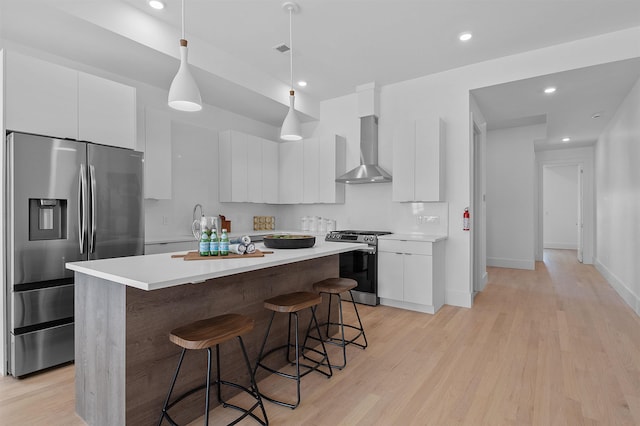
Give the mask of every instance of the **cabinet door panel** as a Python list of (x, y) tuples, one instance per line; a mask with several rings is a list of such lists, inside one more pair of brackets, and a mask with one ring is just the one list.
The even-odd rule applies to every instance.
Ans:
[(303, 203), (317, 203), (319, 199), (319, 140), (316, 138), (311, 138), (302, 141), (303, 147)]
[(266, 203), (270, 203), (274, 204), (278, 203), (278, 183), (279, 161), (278, 143), (264, 139), (262, 141), (262, 183), (263, 201)]
[(293, 142), (280, 143), (279, 148), (280, 159), (279, 176), (279, 198), (281, 204), (295, 204), (303, 202), (303, 144), (297, 141)]
[(432, 257), (423, 255), (405, 254), (404, 257), (404, 301), (424, 305), (432, 305)]
[(227, 177), (231, 180), (231, 198), (233, 202), (245, 202), (249, 201), (248, 196), (248, 165), (247, 161), (248, 153), (248, 135), (243, 133), (232, 131), (231, 134), (231, 175)]
[(415, 122), (411, 121), (400, 124), (395, 130), (393, 142), (393, 168), (392, 195), (393, 201), (414, 201), (414, 178), (416, 166), (416, 159), (414, 146), (416, 137), (415, 128)]
[(415, 157), (417, 160), (415, 174), (415, 201), (441, 201), (440, 187), (441, 153), (441, 144), (440, 119), (430, 119), (416, 121), (416, 138)]
[(5, 61), (5, 120), (7, 130), (31, 133), (61, 138), (78, 139), (78, 72), (61, 66), (12, 52), (6, 52)]
[(144, 173), (144, 188), (145, 198), (154, 199), (172, 199), (172, 156), (171, 133), (171, 123), (170, 114), (163, 111), (147, 108), (145, 112), (145, 150)]
[(403, 255), (398, 253), (378, 252), (378, 293), (379, 297), (384, 298), (403, 301), (403, 282), (404, 278), (403, 263)]
[(79, 71), (78, 78), (78, 131), (79, 139), (117, 147), (135, 149), (136, 119), (136, 93), (135, 88), (116, 82), (85, 73)]
[(247, 193), (247, 201), (257, 203), (263, 203), (262, 182), (262, 139), (256, 136), (248, 135), (247, 156), (247, 178), (248, 182)]

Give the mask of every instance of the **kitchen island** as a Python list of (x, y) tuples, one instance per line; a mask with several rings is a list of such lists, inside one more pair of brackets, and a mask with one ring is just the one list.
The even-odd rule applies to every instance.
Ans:
[[(270, 315), (263, 307), (263, 299), (293, 291), (310, 291), (314, 282), (339, 275), (339, 253), (362, 248), (363, 244), (317, 241), (315, 246), (307, 249), (281, 250), (255, 258), (217, 259), (187, 261), (164, 254), (68, 263), (67, 268), (75, 271), (75, 334), (76, 412), (90, 425), (144, 425), (157, 423), (162, 404), (181, 349), (167, 339), (172, 329), (196, 320), (232, 312), (248, 315), (255, 319), (255, 329), (244, 337), (250, 359), (255, 361)], [(206, 369), (205, 351), (189, 351), (175, 390), (176, 394), (203, 382)], [(234, 355), (238, 349), (234, 342), (221, 346), (224, 376), (231, 380), (248, 381), (239, 357)], [(196, 394), (175, 408), (177, 423), (187, 423), (203, 414), (203, 394)], [(285, 343), (287, 331), (286, 314), (273, 321), (276, 338), (269, 341), (275, 345)], [(310, 319), (302, 316), (301, 323)], [(269, 251), (259, 244), (258, 249)], [(218, 403), (213, 397), (212, 407)]]

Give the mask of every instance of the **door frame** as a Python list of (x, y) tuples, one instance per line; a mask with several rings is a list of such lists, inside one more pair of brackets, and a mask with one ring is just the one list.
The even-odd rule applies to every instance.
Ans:
[(543, 167), (549, 165), (579, 165), (582, 169), (582, 196), (579, 204), (582, 211), (582, 220), (583, 224), (582, 231), (582, 246), (583, 264), (593, 264), (595, 244), (595, 176), (593, 149), (586, 155), (584, 150), (589, 148), (578, 148), (572, 154), (569, 149), (564, 152), (571, 155), (562, 155), (559, 151), (555, 151), (558, 155), (553, 156), (553, 151), (536, 151), (536, 170), (535, 213), (536, 217), (535, 224), (535, 255), (536, 261), (543, 261), (543, 254)]

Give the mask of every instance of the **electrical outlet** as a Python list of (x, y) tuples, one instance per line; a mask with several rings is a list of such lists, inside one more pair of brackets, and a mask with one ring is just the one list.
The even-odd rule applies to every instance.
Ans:
[(162, 219), (162, 223), (163, 225), (167, 225), (169, 224), (169, 220), (168, 216), (163, 216)]

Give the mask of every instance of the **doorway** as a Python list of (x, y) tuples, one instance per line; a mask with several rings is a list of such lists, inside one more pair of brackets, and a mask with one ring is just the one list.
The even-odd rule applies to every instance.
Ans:
[(542, 249), (559, 249), (576, 250), (578, 262), (583, 262), (583, 175), (584, 171), (581, 163), (544, 165), (542, 169), (542, 184), (541, 188), (542, 210)]

